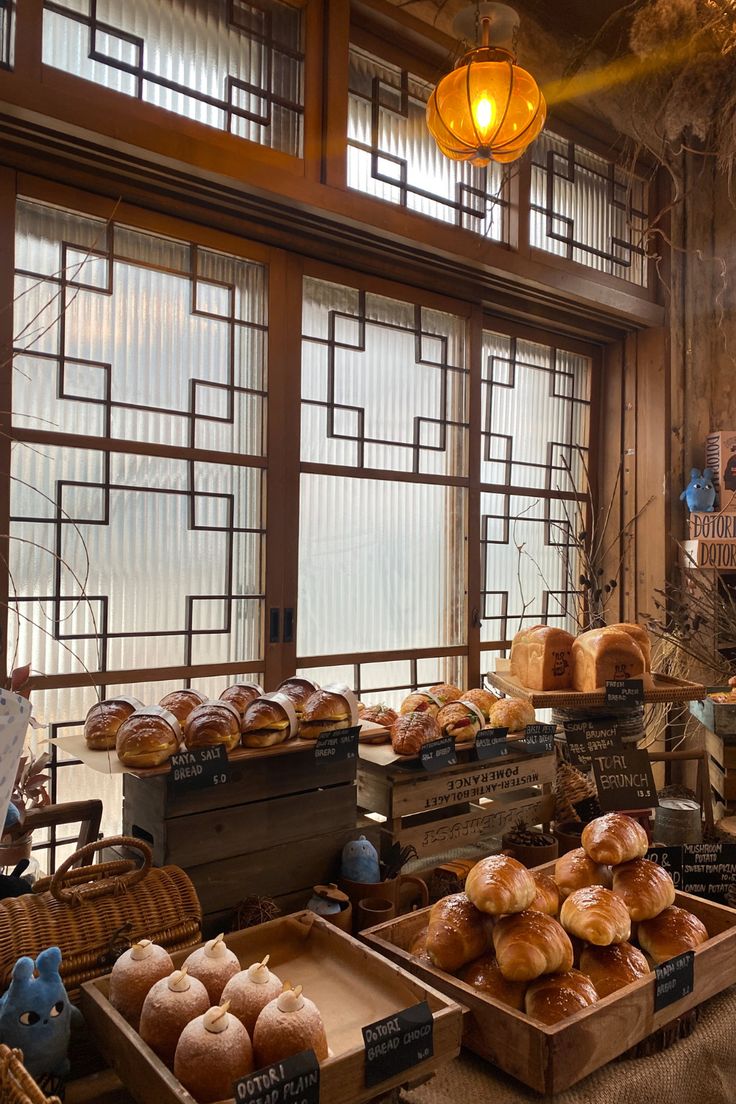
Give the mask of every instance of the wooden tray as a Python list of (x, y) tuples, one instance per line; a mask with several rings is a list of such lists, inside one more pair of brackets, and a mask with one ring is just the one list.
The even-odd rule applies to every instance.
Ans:
[[(270, 954), (270, 964), (281, 977), (304, 985), (305, 992), (320, 1007), (333, 1056), (320, 1065), (320, 1104), (361, 1104), (407, 1082), (423, 1079), (459, 1053), (463, 1012), (454, 1002), (369, 949), (312, 912), (302, 912), (226, 936), (225, 942), (238, 956), (244, 968)], [(81, 1007), (95, 1043), (139, 1104), (196, 1104), (195, 1100), (108, 1001), (109, 980), (109, 975), (83, 985)], [(364, 1050), (361, 1027), (426, 999), (434, 1020), (434, 1057), (367, 1090), (364, 1085)], [(178, 966), (189, 952), (171, 955)]]
[[(569, 690), (555, 691), (536, 691), (523, 686), (511, 676), (507, 667), (499, 665), (495, 672), (489, 672), (486, 676), (487, 681), (493, 686), (511, 697), (525, 698), (536, 708), (554, 708), (566, 710), (582, 709), (592, 706), (602, 706), (606, 704), (604, 690), (586, 693)], [(649, 703), (686, 702), (704, 698), (706, 694), (706, 688), (702, 685), (679, 679), (659, 673), (653, 673), (654, 689), (644, 691), (644, 702)], [(614, 713), (618, 707), (612, 707)], [(505, 664), (509, 661), (500, 661)]]
[[(669, 1023), (736, 982), (736, 910), (678, 891), (675, 903), (698, 916), (706, 924), (711, 938), (695, 950), (694, 989), (690, 995), (654, 1014), (655, 977), (653, 973), (554, 1026), (544, 1025), (479, 992), (450, 975), (417, 961), (407, 952), (414, 938), (427, 922), (429, 909), (420, 910), (361, 933), (369, 945), (471, 1010), (464, 1024), (463, 1044), (536, 1091), (549, 1094), (565, 1090)], [(537, 869), (552, 874), (554, 862)]]

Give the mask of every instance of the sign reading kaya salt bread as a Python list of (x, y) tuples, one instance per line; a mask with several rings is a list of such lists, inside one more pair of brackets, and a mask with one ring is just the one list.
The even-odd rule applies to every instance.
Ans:
[(313, 1050), (306, 1050), (290, 1056), (271, 1066), (247, 1075), (237, 1081), (233, 1086), (233, 1094), (236, 1101), (251, 1104), (319, 1104), (320, 1068)]
[(622, 747), (616, 750), (592, 754), (591, 759), (600, 807), (603, 812), (625, 810), (648, 809), (658, 805), (658, 799), (648, 755), (644, 750)]
[(201, 789), (223, 784), (229, 780), (229, 766), (226, 749), (222, 744), (211, 747), (197, 748), (180, 752), (172, 756), (169, 778), (169, 785), (178, 790)]
[(365, 1086), (369, 1088), (409, 1069), (433, 1056), (433, 1017), (428, 1005), (425, 1001), (362, 1028), (365, 1047)]

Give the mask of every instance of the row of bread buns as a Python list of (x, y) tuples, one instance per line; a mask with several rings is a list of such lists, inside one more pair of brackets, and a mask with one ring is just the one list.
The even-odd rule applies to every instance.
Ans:
[[(698, 917), (674, 905), (674, 887), (666, 871), (644, 859), (647, 835), (630, 817), (610, 813), (589, 824), (584, 848), (559, 858), (553, 877), (529, 871), (510, 857), (501, 855), (482, 860), (468, 874), (464, 893), (443, 898), (431, 909), (428, 926), (411, 948), (411, 953), (452, 974), (483, 992), (546, 1023), (553, 1024), (647, 974), (653, 965), (702, 944), (709, 936)], [(640, 950), (631, 943), (633, 918)]]
[(225, 944), (221, 935), (192, 952), (177, 971), (167, 951), (145, 939), (135, 944), (116, 961), (110, 977), (109, 1000), (179, 1080), (186, 1090), (201, 1104), (231, 1098), (233, 1082), (255, 1070), (271, 1065), (305, 1049), (311, 1048), (320, 1062), (329, 1055), (323, 1020), (315, 1004), (303, 995), (300, 986), (293, 988), (268, 969), (268, 956), (243, 970), (237, 957)]
[(651, 644), (646, 630), (635, 623), (621, 623), (587, 631), (575, 637), (562, 629), (544, 625), (538, 625), (519, 631), (513, 640), (510, 656), (510, 673), (525, 688), (540, 691), (564, 691), (594, 692), (604, 687), (607, 681), (629, 678), (642, 679), (646, 689), (652, 689), (651, 662)]

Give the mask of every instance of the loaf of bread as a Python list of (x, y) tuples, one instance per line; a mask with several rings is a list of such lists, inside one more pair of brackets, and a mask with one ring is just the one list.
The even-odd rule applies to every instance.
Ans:
[(276, 692), (284, 695), (291, 701), (298, 718), (301, 719), (304, 708), (307, 702), (314, 693), (319, 689), (317, 685), (309, 680), (296, 677), (292, 677), (282, 682), (278, 687)]
[(444, 705), (437, 715), (437, 722), (443, 734), (451, 736), (456, 743), (471, 742), (484, 725), (485, 718), (481, 712), (475, 705), (458, 700)]
[(524, 866), (512, 857), (499, 854), (481, 859), (471, 870), (466, 879), (465, 892), (470, 901), (482, 912), (493, 915), (517, 913), (529, 908), (537, 893), (537, 886), (532, 875)]
[(489, 718), (489, 727), (496, 728), (505, 728), (510, 732), (522, 732), (527, 725), (535, 723), (536, 719), (535, 711), (530, 702), (525, 699), (501, 698), (491, 708)]
[(247, 1031), (236, 1017), (224, 1005), (209, 1008), (206, 1013), (190, 1022), (184, 1029), (177, 1044), (174, 1061), (174, 1075), (190, 1096), (200, 1104), (205, 1104), (232, 1099), (233, 1083), (254, 1070), (253, 1049)]
[(177, 719), (182, 726), (191, 712), (198, 706), (207, 701), (207, 696), (199, 691), (191, 688), (186, 688), (179, 690), (173, 691), (163, 697), (159, 702), (160, 706), (170, 711)]
[(631, 923), (628, 911), (624, 902), (612, 892), (601, 886), (591, 886), (574, 891), (564, 902), (560, 912), (560, 922), (567, 932), (586, 942), (601, 946), (628, 941), (631, 934)]
[(580, 969), (592, 982), (600, 999), (647, 975), (651, 971), (643, 953), (628, 942), (604, 946), (586, 945), (582, 950), (580, 958)]
[(414, 938), (409, 948), (409, 954), (419, 962), (426, 965), (434, 965), (432, 960), (427, 951), (427, 945), (428, 925), (422, 928)]
[(235, 707), (241, 717), (241, 721), (249, 705), (264, 694), (262, 689), (258, 684), (244, 683), (236, 683), (227, 687), (219, 696), (220, 700), (228, 702)]
[(318, 1062), (324, 1062), (328, 1056), (328, 1044), (322, 1016), (314, 1002), (303, 996), (301, 984), (292, 989), (285, 986), (284, 991), (263, 1009), (256, 1022), (253, 1034), (253, 1044), (258, 1068), (272, 1065), (304, 1050), (313, 1050)]
[(93, 750), (110, 750), (115, 748), (118, 730), (123, 723), (132, 713), (143, 708), (143, 703), (137, 699), (129, 697), (119, 697), (94, 703), (88, 712), (84, 724), (84, 736), (88, 747)]
[(651, 642), (647, 631), (636, 623), (627, 623), (618, 623), (607, 627), (613, 631), (621, 631), (626, 633), (631, 636), (642, 652), (644, 658), (646, 671), (651, 673)]
[(439, 699), (434, 698), (434, 696), (425, 692), (417, 691), (407, 696), (401, 704), (400, 709), (400, 714), (403, 715), (416, 712), (423, 713), (429, 713), (432, 717), (436, 717), (442, 705)]
[(628, 909), (631, 919), (637, 922), (655, 917), (675, 901), (675, 888), (671, 876), (663, 867), (644, 858), (639, 858), (613, 867), (613, 892), (622, 898)]
[(526, 986), (524, 982), (506, 980), (502, 973), (495, 955), (491, 953), (487, 953), (469, 964), (459, 973), (459, 979), (483, 994), (519, 1011), (523, 1011)]
[(525, 1000), (525, 1010), (528, 1015), (547, 1025), (555, 1024), (597, 1002), (597, 993), (591, 981), (583, 974), (576, 970), (571, 970), (566, 973), (545, 976), (532, 983), (527, 990)]
[(241, 724), (240, 715), (235, 707), (226, 701), (209, 701), (195, 708), (189, 715), (184, 725), (184, 743), (188, 749), (210, 747), (222, 745), (229, 751), (234, 749), (239, 744), (241, 737)]
[(569, 971), (573, 965), (573, 948), (567, 933), (555, 919), (543, 913), (527, 910), (518, 914), (503, 916), (493, 927), (493, 945), (501, 972), (506, 979), (514, 981), (530, 981), (545, 974)]
[(142, 707), (130, 714), (118, 729), (116, 739), (116, 750), (119, 760), (127, 767), (133, 769), (142, 769), (156, 767), (166, 762), (179, 750), (182, 734), (181, 727), (173, 714), (161, 706)]
[(613, 866), (643, 857), (648, 849), (648, 837), (643, 827), (633, 818), (621, 813), (607, 813), (586, 825), (581, 834), (581, 843), (585, 852), (594, 862)]
[(493, 707), (501, 698), (481, 688), (474, 688), (469, 690), (464, 691), (462, 695), (462, 700), (472, 703), (480, 710), (484, 717), (487, 723), (489, 720), (491, 711)]
[(510, 656), (510, 669), (512, 677), (526, 688), (541, 691), (570, 689), (572, 676), (571, 655), (574, 637), (564, 630), (546, 625), (537, 625), (520, 631), (513, 640)]
[(461, 698), (463, 693), (459, 688), (451, 684), (443, 683), (429, 687), (429, 692), (440, 701), (442, 705), (446, 705)]
[(612, 875), (609, 867), (593, 861), (588, 856), (583, 848), (578, 848), (564, 854), (558, 858), (555, 865), (554, 879), (564, 899), (578, 889), (593, 885), (600, 885), (610, 889), (612, 884)]
[(547, 914), (554, 917), (558, 916), (562, 900), (560, 889), (555, 880), (550, 876), (538, 871), (532, 871), (537, 891), (535, 897), (530, 906), (531, 910)]
[(463, 892), (445, 897), (431, 907), (426, 938), (426, 950), (435, 967), (451, 973), (482, 955), (489, 947), (491, 924), (488, 917), (475, 908)]
[(583, 633), (574, 640), (572, 647), (572, 685), (574, 690), (587, 693), (603, 689), (608, 681), (622, 679), (642, 679), (645, 689), (652, 687), (651, 675), (647, 672), (645, 659), (640, 647), (628, 632), (612, 628), (600, 628)]
[(398, 755), (414, 756), (418, 754), (423, 745), (441, 737), (441, 731), (434, 716), (425, 712), (414, 712), (400, 715), (392, 727), (391, 732), (391, 741), (394, 752)]
[(172, 1069), (177, 1044), (183, 1030), (192, 1020), (206, 1012), (211, 1005), (204, 985), (197, 978), (190, 978), (185, 969), (176, 971), (156, 982), (148, 991), (141, 1010), (139, 1032), (141, 1037), (168, 1067)]
[(700, 919), (685, 909), (673, 905), (666, 908), (656, 917), (638, 923), (637, 938), (641, 947), (657, 965), (688, 950), (693, 950), (708, 939), (707, 929)]

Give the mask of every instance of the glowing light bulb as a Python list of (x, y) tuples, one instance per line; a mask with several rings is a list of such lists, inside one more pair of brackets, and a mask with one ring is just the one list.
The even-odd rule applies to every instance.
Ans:
[(493, 105), (488, 98), (483, 97), (473, 105), (473, 112), (476, 124), (481, 133), (488, 129), (494, 114), (493, 109)]

